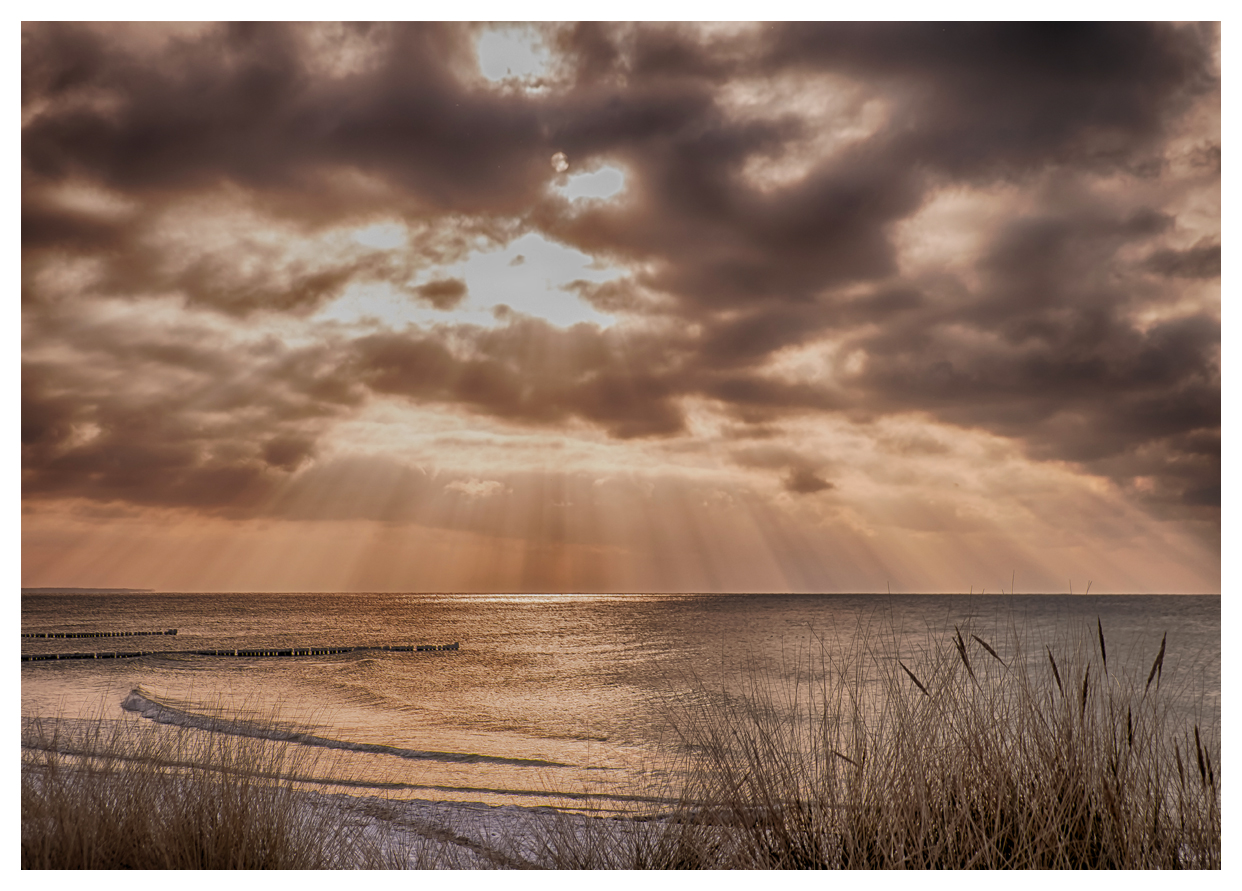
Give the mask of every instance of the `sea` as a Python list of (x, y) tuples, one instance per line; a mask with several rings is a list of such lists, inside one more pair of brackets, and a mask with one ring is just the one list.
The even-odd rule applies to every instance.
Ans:
[[(855, 658), (877, 665), (899, 661), (916, 672), (962, 632), (990, 642), (1003, 658), (1020, 634), (1033, 670), (1046, 670), (1044, 645), (1059, 653), (1106, 635), (1110, 671), (1128, 664), (1141, 683), (1165, 641), (1159, 681), (1173, 697), (1173, 711), (1220, 736), (1221, 616), (1219, 596), (1087, 595), (688, 594), (544, 595), (350, 593), (22, 593), (22, 655), (154, 650), (137, 658), (21, 661), (21, 708), (24, 738), (32, 729), (87, 722), (169, 728), (201, 734), (237, 734), (332, 756), (306, 782), (323, 793), (399, 801), (466, 803), (477, 807), (575, 810), (598, 815), (661, 810), (674, 794), (686, 744), (681, 717), (732, 691), (786, 691), (806, 681), (805, 671)], [(354, 648), (347, 652), (289, 657), (197, 655), (196, 650), (275, 650), (298, 648)], [(170, 631), (177, 634), (127, 637), (26, 637), (42, 633)], [(379, 648), (448, 645), (456, 649), (396, 651)]]

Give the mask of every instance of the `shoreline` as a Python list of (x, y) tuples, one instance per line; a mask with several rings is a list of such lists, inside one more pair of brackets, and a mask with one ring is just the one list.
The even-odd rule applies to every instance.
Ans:
[[(140, 721), (124, 701), (125, 718), (22, 719), (22, 862), (35, 868), (79, 863), (76, 838), (98, 834), (108, 848), (100, 858), (87, 847), (82, 865), (143, 867), (550, 869), (994, 868), (1209, 868), (1220, 866), (1220, 694), (1199, 650), (1184, 658), (1182, 636), (1137, 624), (1075, 618), (1032, 624), (1010, 621), (1004, 634), (973, 614), (942, 634), (861, 626), (843, 642), (822, 638), (775, 663), (722, 664), (717, 675), (666, 676), (648, 688), (667, 695), (661, 735), (647, 741), (672, 759), (609, 760), (579, 735), (557, 749), (544, 736), (538, 764), (576, 769), (547, 776), (527, 758), (469, 755), (484, 736), (403, 731), (388, 745), (364, 741), (383, 732), (352, 714), (332, 733), (290, 725), (298, 716), (145, 696)], [(364, 660), (332, 665), (343, 692), (377, 688), (374, 676), (405, 681), (410, 708), (461, 679), (464, 669), (438, 676), (394, 671), (405, 663)], [(499, 715), (535, 694), (524, 684), (495, 705)], [(500, 800), (488, 790), (534, 791), (538, 798)], [(437, 728), (460, 714), (446, 710)], [(97, 677), (56, 671), (56, 678)], [(613, 766), (622, 773), (589, 774)]]

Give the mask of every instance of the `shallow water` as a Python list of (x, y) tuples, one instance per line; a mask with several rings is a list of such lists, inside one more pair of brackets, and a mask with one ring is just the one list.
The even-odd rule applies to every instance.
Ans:
[[(1065, 644), (1072, 629), (1095, 628), (1097, 616), (1107, 634), (1110, 666), (1129, 662), (1145, 675), (1166, 632), (1168, 645), (1162, 676), (1181, 710), (1211, 726), (1219, 726), (1221, 645), (1220, 598), (1175, 596), (755, 595), (686, 595), (538, 596), (359, 594), (23, 594), (22, 632), (178, 629), (178, 635), (108, 639), (22, 639), (23, 654), (106, 650), (157, 650), (165, 654), (120, 660), (22, 662), (22, 719), (96, 718), (220, 731), (219, 720), (248, 722), (252, 735), (332, 755), (318, 776), (350, 782), (320, 788), (360, 795), (500, 805), (580, 807), (604, 813), (636, 806), (658, 809), (649, 781), (674, 761), (678, 742), (669, 724), (677, 710), (742, 678), (773, 691), (792, 684), (796, 668), (819, 653), (857, 653), (860, 641), (913, 667), (960, 625), (1003, 647), (1012, 626), (1036, 646)], [(436, 644), (461, 642), (458, 652), (365, 652), (291, 658), (215, 657), (175, 653), (180, 650)]]

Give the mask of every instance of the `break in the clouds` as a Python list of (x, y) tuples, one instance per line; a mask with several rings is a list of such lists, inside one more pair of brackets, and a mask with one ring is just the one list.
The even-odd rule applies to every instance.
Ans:
[(25, 584), (259, 588), (799, 590), (998, 588), (1014, 569), (1034, 588), (1062, 590), (1077, 577), (1110, 590), (1216, 590), (1220, 583), (1220, 30), (1199, 24), (341, 25), (55, 25), (22, 27), (22, 402)]

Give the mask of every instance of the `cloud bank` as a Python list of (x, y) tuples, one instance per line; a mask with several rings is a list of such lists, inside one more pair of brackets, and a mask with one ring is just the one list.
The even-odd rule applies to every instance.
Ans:
[[(314, 515), (327, 522), (359, 515), (345, 473), (433, 463), (453, 478), (409, 486), (410, 505), (451, 490), (478, 510), (470, 522), (403, 507), (404, 520), (522, 537), (521, 528), (477, 517), (503, 493), (577, 504), (566, 492), (523, 495), (527, 471), (470, 440), (458, 448), (414, 448), (418, 435), (475, 431), (540, 445), (546, 466), (595, 478), (629, 464), (777, 510), (857, 518), (872, 485), (892, 487), (891, 523), (917, 515), (963, 452), (952, 437), (991, 437), (1031, 467), (1053, 469), (1214, 551), (1220, 544), (1220, 97), (1218, 28), (1204, 25), (1104, 24), (537, 25), (521, 31), (544, 49), (494, 72), (481, 59), (494, 32), (480, 25), (50, 25), (22, 27), (22, 474), (27, 513), (89, 504), (236, 521), (295, 518), (321, 486)], [(580, 252), (608, 274), (564, 281), (548, 266), (547, 316), (481, 303), (472, 259), (528, 236)], [(845, 456), (847, 433), (920, 473), (900, 482)], [(606, 170), (623, 185), (611, 198), (569, 198), (567, 178)], [(559, 324), (552, 303), (588, 308), (605, 321)], [(396, 522), (377, 506), (369, 520)]]

